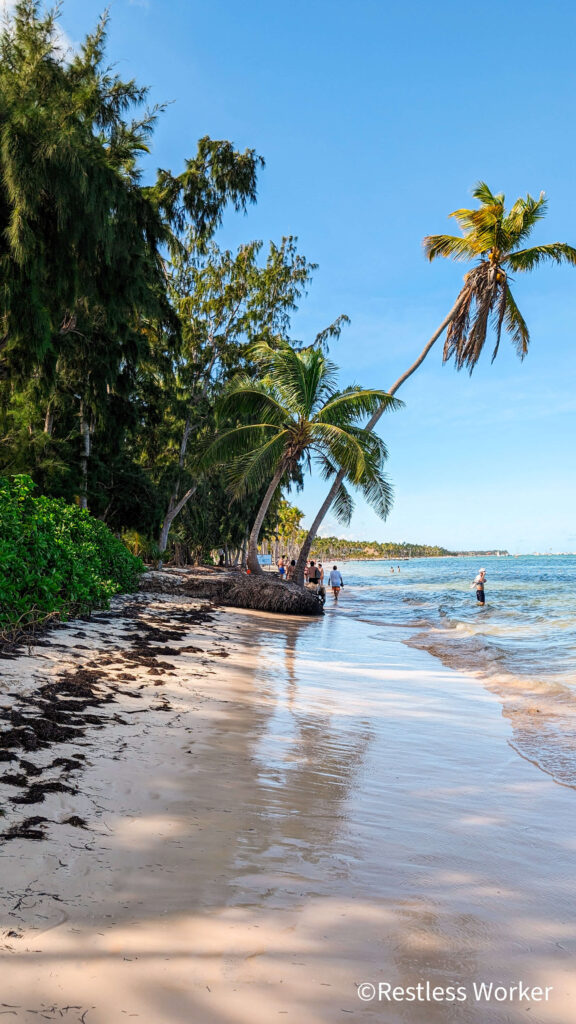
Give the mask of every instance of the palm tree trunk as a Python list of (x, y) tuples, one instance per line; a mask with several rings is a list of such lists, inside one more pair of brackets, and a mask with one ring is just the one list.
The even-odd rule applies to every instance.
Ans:
[(276, 472), (267, 490), (257, 515), (251, 531), (248, 543), (247, 566), (251, 574), (262, 574), (262, 569), (258, 561), (257, 552), (258, 542), (264, 519), (272, 499), (279, 485), (285, 470), (284, 463), (281, 463)]
[[(314, 521), (302, 546), (297, 562), (294, 578), (295, 582), (302, 586), (304, 582), (304, 569), (319, 528), (325, 516), (329, 510), (344, 479), (345, 473), (341, 470), (336, 476), (331, 488)], [(414, 363), (402, 374), (388, 391), (388, 395), (394, 395), (398, 390), (420, 366), (433, 346), (452, 320), (460, 304), (460, 296), (447, 316), (431, 337)], [(366, 425), (366, 430), (373, 430), (387, 407), (383, 404), (374, 414)]]

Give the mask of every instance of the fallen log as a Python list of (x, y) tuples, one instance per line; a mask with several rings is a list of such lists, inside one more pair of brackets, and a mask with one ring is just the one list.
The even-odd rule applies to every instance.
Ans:
[(183, 568), (165, 568), (161, 570), (150, 570), (143, 575), (140, 585), (142, 591), (149, 593), (183, 594), (218, 605), (256, 610), (280, 614), (313, 616), (323, 614), (322, 602), (315, 594), (291, 582), (284, 581), (271, 574), (250, 576), (241, 571), (234, 570), (187, 567)]

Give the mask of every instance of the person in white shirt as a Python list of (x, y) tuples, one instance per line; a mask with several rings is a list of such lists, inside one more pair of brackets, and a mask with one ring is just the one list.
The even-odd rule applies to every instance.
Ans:
[(483, 567), (473, 582), (472, 587), (476, 589), (477, 602), (483, 606), (485, 603), (485, 596), (484, 585), (486, 578), (486, 571)]
[(335, 564), (329, 574), (329, 583), (332, 588), (335, 602), (337, 601), (340, 590), (344, 585), (342, 576)]

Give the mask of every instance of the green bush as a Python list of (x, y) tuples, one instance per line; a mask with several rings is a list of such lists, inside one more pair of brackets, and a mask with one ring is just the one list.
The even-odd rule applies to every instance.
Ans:
[(27, 476), (19, 476), (10, 481), (0, 478), (0, 631), (6, 633), (17, 624), (24, 626), (40, 620), (50, 613), (57, 612), (62, 618), (85, 613), (96, 607), (105, 607), (113, 594), (136, 589), (143, 566), (141, 560), (133, 556), (102, 522), (93, 518), (88, 512), (59, 499), (32, 496), (34, 484)]

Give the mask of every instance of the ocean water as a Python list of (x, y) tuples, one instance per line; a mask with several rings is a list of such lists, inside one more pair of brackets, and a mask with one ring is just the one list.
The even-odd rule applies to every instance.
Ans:
[[(498, 698), (512, 731), (510, 745), (522, 756), (561, 784), (576, 787), (576, 555), (417, 559), (395, 563), (385, 561), (340, 563), (346, 587), (336, 608), (329, 593), (326, 606), (330, 617), (358, 622), (358, 636), (363, 635), (359, 623), (368, 623), (374, 628), (369, 642), (399, 639), (410, 646), (427, 651), (448, 666), (476, 676)], [(472, 582), (481, 567), (486, 567), (486, 605), (478, 606)]]
[[(404, 632), (407, 641), (425, 648), (449, 664), (490, 675), (504, 673), (533, 680), (554, 682), (576, 687), (576, 555), (545, 555), (539, 556), (416, 559), (395, 563), (384, 561), (342, 563), (341, 567), (347, 587), (340, 612), (374, 622), (398, 627)], [(487, 570), (485, 607), (478, 606), (471, 583), (482, 566)]]

